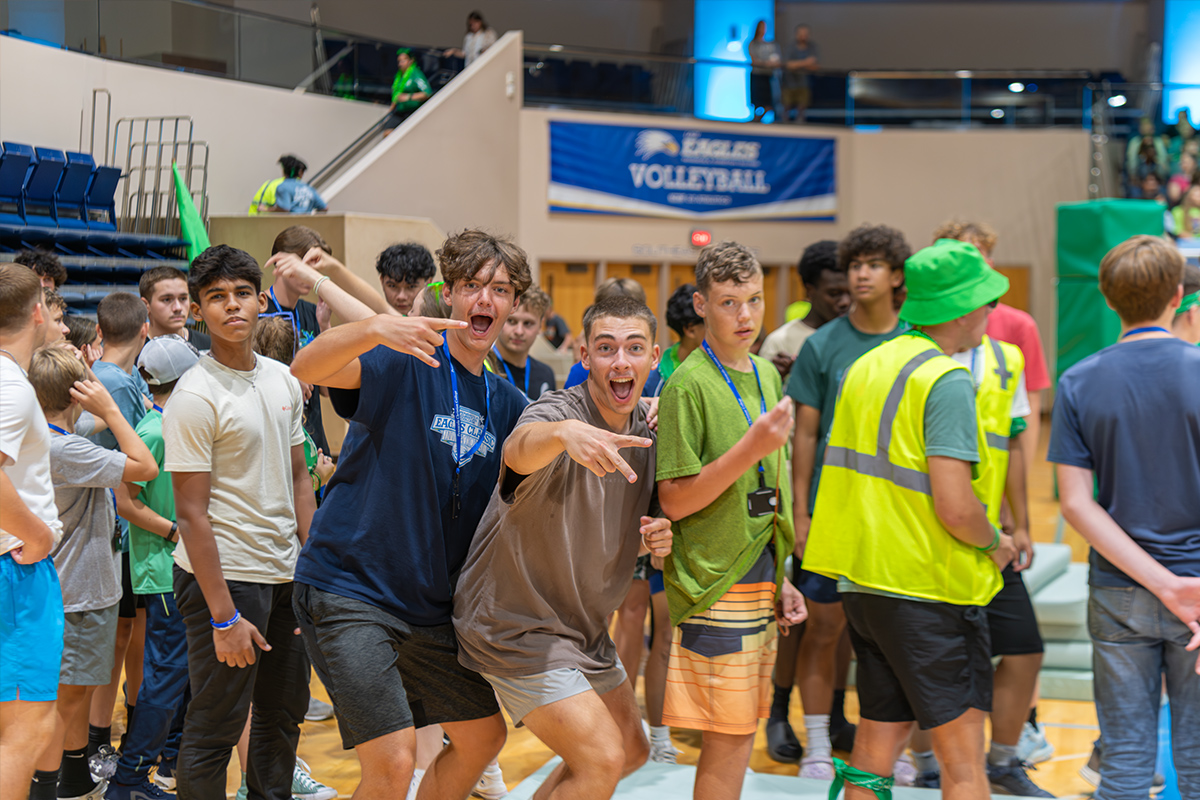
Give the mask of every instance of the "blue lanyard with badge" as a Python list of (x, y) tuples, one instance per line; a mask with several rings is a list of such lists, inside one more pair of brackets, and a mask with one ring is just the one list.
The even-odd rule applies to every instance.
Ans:
[[(503, 357), (497, 347), (493, 345), (493, 352), (504, 369), (509, 382), (516, 384), (507, 361)], [(532, 399), (529, 395), (530, 377), (529, 360), (527, 356), (525, 365), (524, 384), (524, 393), (527, 399)]]
[[(112, 544), (114, 553), (120, 551), (120, 524), (118, 520), (117, 503), (114, 490), (110, 488), (108, 490), (114, 511), (114, 530)], [(61, 427), (47, 423), (49, 429), (65, 437), (71, 434)]]
[(447, 342), (444, 337), (443, 348), (451, 379), (455, 432), (455, 443), (452, 453), (455, 464), (455, 471), (452, 485), (451, 510), (451, 519), (457, 519), (461, 508), (460, 481), (461, 465), (465, 460), (469, 461), (480, 448), (486, 438), (488, 419), (490, 412), (490, 384), (485, 369), (483, 373), (485, 388), (485, 409), (481, 429), (475, 442), (464, 456), (462, 452), (462, 437), (461, 408), (458, 391), (456, 370), (452, 361)]
[[(761, 517), (775, 514), (778, 491), (766, 486), (764, 465), (759, 460), (757, 467), (759, 487), (747, 494), (748, 513), (752, 517)], [(753, 426), (753, 421), (741, 396), (724, 367), (717, 358), (706, 340), (702, 344), (703, 349), (717, 368), (737, 401), (749, 426)], [(760, 415), (766, 413), (765, 397), (757, 367), (751, 359), (752, 367), (760, 395)]]

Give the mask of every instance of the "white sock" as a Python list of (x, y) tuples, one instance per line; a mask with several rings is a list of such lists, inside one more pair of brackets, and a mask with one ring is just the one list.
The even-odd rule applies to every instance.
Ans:
[(670, 727), (665, 726), (650, 726), (650, 739), (652, 743), (665, 744), (670, 744)]
[(1010, 762), (1017, 754), (1017, 745), (1008, 746), (997, 743), (993, 741), (988, 756), (988, 764), (994, 766), (1007, 766)]
[(414, 769), (412, 778), (410, 782), (410, 786), (406, 795), (406, 800), (415, 800), (418, 788), (425, 772), (425, 770), (419, 769)]
[(918, 752), (914, 750), (912, 755), (916, 768), (923, 773), (934, 772), (940, 772), (940, 768), (933, 751)]
[(832, 749), (829, 732), (830, 714), (822, 714), (810, 715), (806, 714), (803, 718), (807, 737), (805, 745), (805, 760), (831, 760)]

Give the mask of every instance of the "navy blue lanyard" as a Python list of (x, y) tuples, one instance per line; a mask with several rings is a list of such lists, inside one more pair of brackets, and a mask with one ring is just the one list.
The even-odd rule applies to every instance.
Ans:
[(301, 335), (295, 309), (290, 310), (285, 310), (275, 296), (273, 285), (269, 290), (269, 295), (276, 308), (277, 312), (288, 316), (294, 330), (296, 345), (298, 347), (301, 340)]
[(1139, 334), (1155, 332), (1160, 332), (1170, 334), (1171, 332), (1164, 327), (1156, 326), (1147, 326), (1129, 330), (1120, 337), (1122, 339)]
[[(48, 423), (47, 424), (49, 429), (61, 435), (66, 436), (71, 435), (64, 429), (58, 426)], [(114, 490), (109, 488), (110, 497), (112, 501), (114, 510), (114, 515), (117, 515), (117, 503)]]
[[(741, 396), (724, 367), (717, 358), (705, 339), (702, 343), (703, 349), (716, 366), (740, 406), (748, 425), (752, 427), (753, 421)], [(766, 414), (765, 396), (757, 368), (751, 358), (751, 364), (760, 395), (760, 414)], [(760, 485), (765, 485), (765, 471), (761, 460), (758, 465)]]
[[(497, 347), (493, 344), (493, 352), (503, 367), (507, 377), (510, 382), (516, 384), (508, 364), (503, 357)], [(524, 393), (527, 399), (531, 399), (529, 393), (530, 372), (529, 367), (529, 360), (527, 355), (525, 365), (524, 384)]]
[(455, 438), (455, 445), (452, 452), (455, 464), (455, 473), (452, 490), (452, 518), (458, 518), (460, 490), (459, 480), (462, 463), (472, 457), (482, 445), (487, 433), (488, 418), (490, 413), (490, 384), (485, 369), (483, 375), (485, 386), (485, 411), (483, 417), (482, 427), (475, 443), (465, 455), (462, 454), (462, 440), (461, 408), (458, 391), (456, 370), (453, 363), (447, 342), (444, 337), (443, 346), (447, 366), (450, 372), (454, 408)]

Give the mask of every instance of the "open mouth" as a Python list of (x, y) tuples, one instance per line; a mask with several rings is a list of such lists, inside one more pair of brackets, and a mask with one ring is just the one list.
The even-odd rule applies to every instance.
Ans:
[(493, 318), (489, 316), (476, 314), (470, 317), (470, 330), (473, 335), (483, 337), (487, 335), (493, 323)]
[(756, 334), (753, 328), (741, 328), (735, 331), (736, 335), (743, 338), (752, 337)]
[(633, 376), (610, 379), (609, 383), (611, 392), (617, 401), (621, 403), (626, 403), (633, 397), (634, 383)]

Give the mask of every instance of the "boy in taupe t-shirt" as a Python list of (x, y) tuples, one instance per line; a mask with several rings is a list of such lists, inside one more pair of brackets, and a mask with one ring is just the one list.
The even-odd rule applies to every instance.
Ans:
[(622, 296), (594, 304), (584, 316), (584, 366), (590, 370), (586, 383), (546, 395), (526, 408), (504, 447), (501, 476), (482, 519), (455, 592), (454, 617), (462, 664), (487, 678), (515, 723), (526, 725), (564, 761), (546, 780), (550, 798), (562, 793), (603, 799), (611, 796), (619, 779), (643, 765), (649, 752), (632, 686), (605, 626), (606, 617), (620, 605), (629, 588), (637, 555), (643, 551), (665, 556), (670, 550), (670, 522), (650, 515), (654, 499), (654, 440), (638, 398), (659, 353), (654, 343), (656, 321), (645, 304)]

